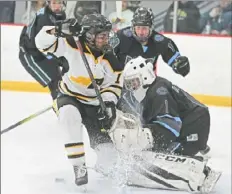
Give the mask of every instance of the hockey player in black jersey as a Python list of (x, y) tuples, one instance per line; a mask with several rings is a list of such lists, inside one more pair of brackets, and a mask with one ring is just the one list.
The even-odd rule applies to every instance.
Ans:
[(123, 75), (125, 88), (133, 93), (133, 95), (141, 107), (141, 122), (146, 126), (151, 129), (155, 142), (153, 149), (165, 151), (169, 150), (182, 155), (194, 156), (200, 151), (208, 149), (207, 146), (208, 137), (210, 129), (210, 117), (208, 107), (198, 101), (188, 93), (164, 78), (156, 76), (152, 69), (152, 64), (142, 57), (137, 57), (136, 59), (132, 59), (125, 67)]
[(134, 162), (128, 176), (129, 182), (133, 185), (154, 188), (160, 188), (207, 193), (211, 192), (221, 174), (211, 169), (207, 164), (207, 160), (204, 156), (209, 150), (207, 143), (210, 130), (210, 116), (208, 108), (183, 90), (166, 79), (155, 75), (153, 68), (153, 64), (144, 58), (138, 57), (129, 61), (124, 68), (123, 77), (125, 88), (131, 92), (139, 103), (141, 111), (133, 114), (121, 111), (117, 111), (117, 116), (113, 125), (109, 132), (114, 144), (120, 152), (125, 152), (126, 158), (131, 154)]
[[(56, 100), (58, 93), (58, 82), (61, 78), (61, 74), (58, 65), (59, 62), (56, 59), (49, 57), (48, 58), (44, 55), (36, 48), (35, 43), (35, 38), (37, 34), (42, 28), (44, 26), (54, 25), (54, 22), (58, 20), (64, 20), (66, 17), (65, 13), (66, 1), (61, 1), (51, 0), (53, 1), (48, 1), (46, 6), (38, 11), (35, 16), (33, 20), (29, 25), (24, 27), (22, 31), (20, 37), (19, 48), (19, 58), (23, 66), (28, 73), (45, 88), (47, 85), (51, 93), (52, 98)], [(55, 50), (57, 45), (51, 45), (51, 46)]]
[(178, 74), (185, 76), (189, 73), (190, 69), (190, 65), (187, 57), (181, 55), (175, 43), (169, 38), (168, 38), (152, 29), (154, 16), (151, 9), (141, 7), (136, 10), (133, 16), (132, 22), (132, 26), (122, 29), (117, 32), (117, 37), (114, 43), (114, 51), (121, 63), (125, 65), (128, 61), (139, 56), (143, 57), (150, 60), (153, 64), (156, 70), (156, 63), (160, 54), (164, 61)]

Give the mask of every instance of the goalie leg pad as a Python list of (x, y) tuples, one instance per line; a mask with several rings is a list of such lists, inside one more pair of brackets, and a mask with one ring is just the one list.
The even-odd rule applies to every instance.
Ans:
[(211, 169), (208, 167), (206, 168), (207, 172), (206, 171), (207, 175), (207, 176), (204, 181), (203, 184), (200, 189), (201, 193), (211, 193), (213, 190), (216, 184), (220, 178), (222, 173), (220, 172), (215, 171)]
[(145, 187), (158, 188), (175, 190), (179, 190), (191, 192), (199, 192), (199, 188), (203, 183), (206, 176), (203, 172), (205, 167), (205, 163), (196, 159), (188, 157), (169, 155), (156, 153), (147, 151), (143, 151), (142, 154), (133, 154), (132, 169), (131, 176), (128, 177), (128, 182), (133, 185), (133, 184)]

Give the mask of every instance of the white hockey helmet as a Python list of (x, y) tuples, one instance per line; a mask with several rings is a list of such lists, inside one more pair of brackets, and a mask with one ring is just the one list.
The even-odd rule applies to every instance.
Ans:
[(137, 90), (141, 88), (145, 88), (154, 82), (156, 76), (153, 69), (153, 64), (148, 60), (140, 56), (136, 58), (129, 61), (125, 66), (123, 73), (124, 84), (127, 90), (133, 91)]

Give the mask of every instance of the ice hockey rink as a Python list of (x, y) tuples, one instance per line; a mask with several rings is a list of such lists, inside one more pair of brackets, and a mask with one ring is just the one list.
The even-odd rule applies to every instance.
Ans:
[[(65, 156), (62, 138), (62, 133), (57, 126), (57, 119), (53, 111), (51, 110), (42, 115), (24, 124), (1, 136), (1, 194), (73, 194), (82, 193), (73, 183), (73, 173), (72, 168)], [(217, 107), (210, 107), (211, 119), (211, 131), (209, 141), (211, 148), (211, 153), (212, 157), (211, 162), (212, 167), (223, 172), (222, 176), (216, 186), (214, 194), (227, 194), (231, 193), (231, 108)], [(47, 107), (51, 104), (51, 99), (48, 94), (36, 93), (31, 93), (9, 92), (1, 91), (1, 130), (37, 111)], [(181, 193), (185, 194), (187, 192), (166, 191), (145, 189), (139, 188), (127, 188), (121, 189), (114, 185), (111, 180), (108, 180), (100, 174), (99, 174), (90, 169), (89, 174), (89, 183), (87, 189), (87, 193), (102, 194), (114, 194), (118, 193), (129, 194), (177, 194)], [(93, 151), (87, 148), (87, 166), (93, 166), (96, 159)]]

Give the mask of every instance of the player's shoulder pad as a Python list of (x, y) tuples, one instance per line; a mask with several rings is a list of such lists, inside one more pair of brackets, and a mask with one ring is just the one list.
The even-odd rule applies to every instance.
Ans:
[(161, 42), (165, 40), (165, 36), (162, 36), (164, 35), (157, 33), (159, 32), (154, 32), (153, 34), (152, 32), (153, 40), (156, 42)]
[(162, 86), (161, 86), (156, 89), (156, 93), (161, 96), (163, 95), (167, 95), (168, 93), (168, 89), (166, 87)]
[(36, 14), (37, 16), (42, 15), (46, 14), (45, 13), (45, 7), (44, 7), (40, 9), (36, 12)]
[(127, 27), (123, 29), (122, 30), (122, 34), (127, 37), (132, 37), (133, 35), (133, 33), (131, 27)]
[(154, 84), (154, 90), (156, 91), (154, 91), (156, 95), (163, 96), (167, 95), (169, 92), (169, 90), (171, 86), (171, 82), (170, 82), (164, 78), (160, 77), (156, 77), (156, 80)]

